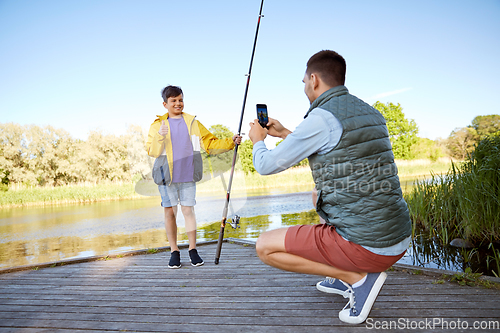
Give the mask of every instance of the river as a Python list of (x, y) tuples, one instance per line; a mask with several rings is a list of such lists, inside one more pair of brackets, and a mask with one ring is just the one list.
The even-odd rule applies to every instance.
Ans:
[[(118, 253), (127, 251), (168, 246), (163, 219), (163, 209), (160, 205), (161, 197), (146, 197), (142, 199), (100, 202), (89, 204), (72, 204), (37, 207), (13, 208), (0, 210), (0, 268), (16, 267), (56, 261), (60, 260)], [(314, 224), (320, 222), (313, 208), (309, 188), (275, 190), (261, 190), (245, 193), (233, 193), (227, 218), (231, 218), (236, 214), (241, 216), (240, 228), (234, 230), (227, 224), (225, 236), (255, 241), (262, 232), (286, 226), (301, 224)], [(399, 262), (417, 266), (462, 271), (468, 266), (476, 267), (484, 265), (484, 259), (477, 258), (477, 264), (470, 260), (471, 255), (459, 249), (441, 246), (436, 242), (425, 237), (419, 237), (417, 229), (415, 240), (407, 253)], [(195, 209), (198, 226), (197, 241), (214, 240), (218, 238), (222, 213), (225, 201), (224, 195), (216, 196), (198, 194)], [(178, 243), (187, 243), (183, 216), (179, 211), (178, 218)], [(489, 268), (483, 267), (479, 271), (488, 272)]]
[[(160, 205), (161, 197), (146, 197), (142, 199), (100, 202), (89, 204), (74, 204), (4, 209), (0, 210), (0, 268), (49, 262), (66, 259), (116, 253), (138, 249), (168, 246), (163, 221), (163, 209)], [(255, 240), (261, 232), (283, 226), (282, 219), (288, 220), (286, 215), (309, 211), (313, 209), (310, 191), (291, 193), (283, 191), (258, 191), (243, 195), (236, 193), (231, 202), (228, 219), (236, 214), (242, 217), (237, 237)], [(223, 195), (218, 197), (203, 195), (198, 195), (195, 210), (198, 226), (198, 233), (197, 237), (199, 241), (217, 239), (225, 200)], [(184, 220), (180, 211), (178, 215), (179, 243), (188, 241), (184, 230)], [(229, 225), (225, 236), (235, 235)], [(217, 225), (217, 234), (213, 232), (213, 225)]]

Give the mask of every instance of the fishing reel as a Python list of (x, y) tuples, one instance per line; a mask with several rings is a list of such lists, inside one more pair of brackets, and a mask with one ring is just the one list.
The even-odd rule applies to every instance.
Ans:
[(229, 221), (229, 223), (232, 227), (234, 229), (240, 228), (240, 216), (236, 215)]

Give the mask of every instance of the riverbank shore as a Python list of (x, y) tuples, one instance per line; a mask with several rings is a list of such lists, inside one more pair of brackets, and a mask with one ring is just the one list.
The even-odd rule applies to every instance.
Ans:
[[(129, 183), (87, 184), (80, 184), (52, 187), (13, 187), (4, 192), (0, 192), (0, 209), (20, 207), (90, 203), (102, 201), (137, 199), (149, 197), (136, 192), (136, 183)], [(276, 175), (264, 176), (257, 174), (245, 174), (241, 172), (235, 172), (232, 189), (236, 191), (298, 187), (312, 189), (314, 185), (309, 166), (290, 169)], [(451, 160), (447, 158), (442, 158), (434, 162), (429, 160), (414, 160), (406, 161), (400, 160), (396, 161), (398, 168), (398, 173), (402, 182), (429, 177), (433, 174), (446, 173), (451, 166)], [(226, 188), (229, 177), (229, 172), (223, 176), (197, 185), (198, 194), (226, 193)], [(151, 182), (148, 186), (149, 195), (157, 195), (156, 185)]]

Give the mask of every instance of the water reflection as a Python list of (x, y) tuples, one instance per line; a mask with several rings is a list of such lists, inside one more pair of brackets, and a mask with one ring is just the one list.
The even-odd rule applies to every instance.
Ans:
[[(159, 196), (145, 199), (78, 205), (55, 206), (39, 208), (0, 210), (0, 268), (43, 263), (65, 259), (118, 253), (131, 250), (163, 247), (168, 245), (162, 218), (163, 214)], [(264, 231), (300, 224), (319, 224), (319, 219), (312, 207), (310, 192), (288, 193), (256, 193), (252, 196), (234, 199), (235, 213), (242, 216), (239, 229), (226, 228), (225, 237), (230, 237), (255, 241)], [(428, 239), (428, 233), (417, 230), (412, 245), (400, 262), (417, 266), (462, 271), (469, 267), (475, 272), (481, 272), (487, 275), (493, 275), (492, 270), (498, 271), (497, 263), (487, 259), (488, 251), (475, 249), (471, 250), (460, 249), (449, 246), (442, 246), (437, 239)], [(217, 239), (219, 235), (221, 214), (224, 198), (218, 198), (199, 196), (197, 200), (196, 213), (198, 222), (197, 239), (200, 241)], [(183, 221), (180, 215), (178, 242), (187, 244), (187, 236), (183, 230)], [(238, 205), (237, 200), (244, 200), (244, 204)]]
[[(150, 197), (145, 199), (94, 203), (90, 204), (54, 206), (34, 208), (17, 208), (0, 210), (0, 268), (42, 263), (65, 259), (115, 253), (130, 250), (168, 246), (163, 221), (163, 209), (160, 205), (160, 197)], [(292, 212), (310, 210), (312, 206), (310, 192), (288, 193), (276, 193), (270, 197), (257, 192), (252, 192), (251, 196), (232, 199), (232, 214), (244, 216), (241, 220), (242, 230), (238, 229), (238, 235), (227, 228), (226, 237), (257, 238), (262, 231), (280, 226), (281, 213), (287, 214)], [(198, 232), (198, 241), (217, 239), (222, 210), (225, 198), (217, 198), (200, 195), (197, 199), (195, 210), (199, 227)], [(184, 221), (181, 213), (178, 217), (179, 232), (178, 243), (187, 242), (187, 236), (184, 231)]]
[(471, 268), (471, 272), (479, 272), (484, 274), (493, 276), (495, 272), (499, 272), (499, 266), (493, 259), (494, 254), (492, 250), (484, 248), (468, 249), (442, 245), (440, 239), (436, 237), (429, 238), (428, 233), (416, 226), (415, 232), (415, 236), (407, 253), (399, 262), (421, 267), (434, 268), (460, 272), (464, 272), (467, 268)]
[[(138, 249), (162, 247), (168, 245), (164, 229), (160, 228), (129, 233), (116, 233), (83, 237), (73, 236), (36, 238), (30, 241), (19, 240), (0, 243), (0, 267), (12, 267), (40, 263), (50, 262), (65, 259), (117, 253)], [(251, 240), (256, 240), (261, 233), (265, 231), (299, 223), (306, 224), (314, 224), (319, 222), (317, 215), (313, 210), (308, 212), (272, 215), (265, 215), (250, 217), (241, 217), (239, 229), (232, 229), (229, 225), (226, 229), (225, 237), (230, 237)], [(217, 240), (220, 229), (220, 222), (216, 222), (207, 225), (197, 230), (197, 237), (199, 241), (210, 240)], [(179, 243), (187, 243), (187, 235), (181, 228), (177, 239)]]

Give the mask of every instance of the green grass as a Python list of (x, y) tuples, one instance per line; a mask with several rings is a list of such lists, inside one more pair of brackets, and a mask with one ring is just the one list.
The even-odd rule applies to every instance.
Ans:
[[(500, 152), (495, 152), (491, 154), (487, 154), (484, 162), (479, 159), (479, 154), (472, 155), (469, 160), (458, 165), (453, 164), (449, 171), (443, 175), (433, 175), (431, 180), (417, 182), (412, 191), (405, 195), (413, 222), (421, 226), (429, 232), (430, 236), (438, 236), (443, 244), (448, 244), (453, 238), (462, 238), (478, 245), (486, 245), (500, 239)], [(498, 138), (498, 145), (500, 148), (500, 138)], [(483, 148), (479, 145), (477, 149)]]
[(134, 184), (130, 183), (109, 183), (111, 184), (83, 185), (70, 185), (54, 187), (38, 187), (14, 189), (4, 192), (0, 192), (0, 208), (40, 205), (62, 204), (69, 203), (89, 203), (98, 201), (128, 199), (140, 197), (134, 192)]
[(406, 160), (396, 160), (396, 164), (398, 168), (398, 174), (401, 180), (406, 180), (420, 178), (429, 178), (433, 174), (443, 174), (447, 173), (451, 166), (452, 162), (450, 158), (441, 158), (435, 161), (432, 161), (428, 159)]
[(492, 255), (488, 255), (487, 264), (496, 264), (498, 272), (493, 271), (495, 275), (500, 275), (500, 255), (494, 247), (495, 242), (500, 241), (500, 137), (491, 137), (481, 141), (465, 162), (453, 165), (445, 175), (433, 175), (431, 180), (417, 182), (410, 193), (405, 193), (405, 199), (408, 204), (414, 228), (418, 225), (428, 232), (429, 237), (436, 237), (445, 245), (455, 238), (461, 238), (470, 242), (476, 247), (487, 246), (492, 250)]

